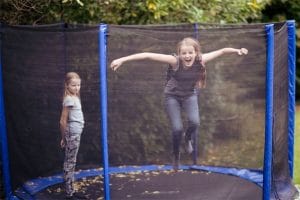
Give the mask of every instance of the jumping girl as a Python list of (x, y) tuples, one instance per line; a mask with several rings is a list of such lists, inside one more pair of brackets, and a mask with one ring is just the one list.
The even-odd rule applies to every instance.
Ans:
[[(177, 44), (177, 55), (172, 55), (146, 52), (134, 54), (113, 60), (110, 66), (115, 72), (123, 63), (131, 61), (142, 60), (151, 60), (169, 64), (168, 79), (164, 90), (166, 111), (169, 118), (172, 130), (174, 159), (173, 164), (174, 170), (178, 170), (180, 158), (180, 145), (182, 136), (185, 134), (186, 148), (189, 153), (193, 153), (192, 138), (198, 132), (200, 121), (198, 103), (198, 97), (197, 92), (199, 88), (205, 88), (206, 74), (205, 64), (214, 59), (224, 54), (235, 53), (238, 55), (246, 55), (249, 51), (244, 48), (239, 49), (233, 48), (224, 48), (202, 54), (199, 42), (195, 39), (189, 37), (184, 39)], [(181, 108), (185, 112), (188, 120), (188, 127), (186, 131), (183, 128), (183, 124), (181, 116)]]

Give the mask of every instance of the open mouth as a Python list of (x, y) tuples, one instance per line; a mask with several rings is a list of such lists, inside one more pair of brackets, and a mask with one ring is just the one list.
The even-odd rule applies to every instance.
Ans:
[(184, 60), (184, 65), (187, 66), (191, 66), (193, 64), (193, 60)]

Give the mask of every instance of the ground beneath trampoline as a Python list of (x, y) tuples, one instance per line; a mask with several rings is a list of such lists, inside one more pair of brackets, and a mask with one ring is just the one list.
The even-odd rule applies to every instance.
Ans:
[[(176, 172), (170, 171), (135, 172), (124, 174), (112, 174), (110, 178), (110, 195), (112, 200), (195, 200), (260, 200), (262, 197), (262, 189), (255, 184), (237, 177), (221, 174), (201, 171), (183, 170)], [(94, 177), (84, 178), (77, 181), (75, 185), (77, 192), (84, 195), (90, 200), (104, 200), (103, 189), (103, 179), (100, 175)], [(36, 194), (36, 199), (41, 200), (55, 199), (56, 200), (64, 199), (65, 195), (64, 186), (63, 184), (59, 184), (50, 187)]]

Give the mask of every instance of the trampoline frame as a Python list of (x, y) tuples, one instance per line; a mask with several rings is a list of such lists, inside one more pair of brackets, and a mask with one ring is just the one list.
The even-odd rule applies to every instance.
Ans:
[[(179, 170), (191, 170), (204, 171), (213, 173), (217, 173), (239, 177), (243, 179), (253, 183), (260, 187), (263, 187), (263, 171), (254, 169), (244, 169), (221, 167), (216, 167), (197, 165), (190, 166), (188, 165), (181, 165)], [(43, 177), (30, 180), (26, 182), (19, 188), (15, 192), (15, 194), (23, 199), (31, 200), (35, 200), (34, 196), (38, 193), (51, 186), (58, 184), (63, 183), (63, 173), (59, 173), (49, 177)], [(146, 165), (144, 166), (129, 166), (113, 167), (109, 167), (109, 175), (114, 174), (127, 174), (133, 172), (141, 172), (164, 171), (172, 171), (173, 167), (170, 165)], [(80, 170), (75, 173), (75, 180), (79, 180), (83, 178), (91, 177), (96, 176), (104, 176), (105, 171), (104, 168), (98, 168), (96, 169)], [(105, 182), (104, 185), (105, 188)]]
[[(271, 193), (272, 165), (272, 139), (273, 133), (272, 129), (273, 125), (273, 86), (274, 64), (274, 24), (265, 24), (267, 53), (266, 72), (266, 102), (265, 125), (265, 136), (264, 159), (264, 164), (263, 171), (249, 171), (256, 174), (254, 176), (246, 177), (242, 175), (242, 178), (249, 180), (263, 187), (263, 199), (266, 200), (270, 199)], [(76, 175), (76, 179), (84, 176), (103, 175), (104, 179), (104, 196), (105, 200), (110, 200), (109, 174), (114, 173), (127, 172), (133, 170), (170, 170), (172, 166), (147, 166), (126, 168), (119, 171), (109, 165), (107, 135), (108, 126), (107, 117), (107, 67), (107, 24), (99, 24), (99, 58), (99, 64), (100, 70), (99, 74), (101, 87), (99, 92), (101, 97), (100, 102), (101, 106), (102, 126), (101, 134), (102, 136), (103, 160), (103, 170), (90, 170), (91, 174), (86, 171), (82, 171)], [(295, 109), (295, 86), (296, 54), (296, 32), (294, 19), (286, 21), (288, 33), (288, 80), (289, 84), (288, 89), (288, 162), (291, 179), (293, 176), (294, 139)], [(4, 188), (6, 199), (19, 199), (14, 194), (12, 190), (11, 183), (9, 163), (9, 156), (7, 139), (4, 101), (2, 67), (2, 54), (0, 48), (0, 138), (2, 165)], [(181, 166), (181, 169), (194, 169), (205, 170), (239, 176), (241, 169), (200, 166)], [(39, 185), (41, 190), (50, 184), (55, 184), (62, 180), (60, 175), (55, 175), (57, 179), (53, 179), (45, 185)], [(26, 184), (34, 182), (39, 183), (42, 179), (36, 179), (26, 182), (23, 186), (24, 192), (26, 189)], [(18, 192), (23, 192), (22, 189)], [(32, 192), (37, 192), (37, 189)]]

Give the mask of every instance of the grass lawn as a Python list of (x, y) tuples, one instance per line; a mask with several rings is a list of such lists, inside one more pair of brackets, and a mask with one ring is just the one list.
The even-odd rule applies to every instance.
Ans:
[(295, 139), (294, 148), (295, 146), (294, 153), (294, 182), (299, 185), (300, 185), (300, 105), (297, 105), (296, 113), (295, 128)]

